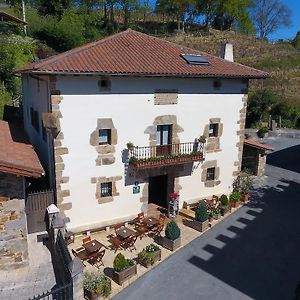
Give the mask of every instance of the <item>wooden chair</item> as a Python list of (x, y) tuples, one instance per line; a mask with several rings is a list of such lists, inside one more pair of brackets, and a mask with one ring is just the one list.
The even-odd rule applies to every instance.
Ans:
[(82, 243), (84, 244), (91, 241), (92, 240), (91, 236), (88, 236), (82, 239)]
[(136, 225), (134, 229), (138, 234), (138, 235), (140, 238), (141, 241), (143, 237), (145, 237), (148, 232), (149, 231), (147, 227), (143, 225), (137, 225), (137, 227)]
[(162, 223), (157, 224), (155, 227), (152, 228), (151, 232), (153, 235), (154, 236), (161, 236), (161, 233), (164, 228), (164, 224)]
[(98, 252), (97, 252), (91, 255), (88, 261), (91, 265), (96, 266), (98, 269), (100, 266), (104, 266), (103, 260), (102, 260), (105, 254), (105, 250), (103, 250)]
[(122, 241), (117, 238), (118, 237), (112, 236), (111, 236), (109, 240), (111, 244), (111, 248), (116, 252), (118, 251), (116, 250), (122, 250)]
[(167, 217), (163, 214), (160, 214), (159, 218), (159, 222), (161, 223), (165, 223), (164, 222), (166, 218)]
[(78, 256), (78, 255), (80, 252), (85, 251), (85, 248), (81, 246), (80, 247), (73, 249), (72, 248), (72, 253), (74, 256)]
[(137, 239), (137, 236), (129, 236), (124, 242), (122, 245), (123, 249), (129, 249), (131, 253), (132, 251), (133, 250), (137, 250), (135, 246), (135, 243)]
[(142, 213), (139, 213), (136, 219), (135, 225), (136, 224), (140, 224), (141, 225), (143, 220), (145, 217), (144, 212), (140, 212)]

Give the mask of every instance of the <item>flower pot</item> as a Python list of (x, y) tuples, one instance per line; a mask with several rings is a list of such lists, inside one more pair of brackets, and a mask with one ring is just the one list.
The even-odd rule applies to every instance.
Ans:
[(249, 193), (243, 193), (242, 197), (242, 201), (246, 203), (250, 202), (249, 201)]
[(240, 201), (236, 201), (231, 203), (232, 208), (238, 208), (240, 204)]
[(179, 238), (175, 240), (171, 240), (166, 237), (163, 237), (162, 242), (162, 246), (167, 249), (173, 251), (177, 249), (181, 246), (181, 237), (179, 237)]
[(98, 293), (91, 291), (87, 291), (89, 290), (84, 289), (84, 297), (85, 299), (94, 300), (98, 300), (103, 299), (102, 295), (104, 294), (102, 293)]
[(208, 221), (209, 219), (209, 223), (210, 223), (214, 220), (213, 216), (209, 216)]
[(136, 264), (122, 271), (118, 272), (114, 270), (113, 279), (114, 281), (120, 285), (122, 285), (124, 282), (132, 277), (137, 274), (137, 266)]
[(231, 206), (229, 205), (225, 205), (227, 206), (222, 206), (221, 209), (221, 215), (224, 216), (231, 211)]
[(187, 220), (183, 223), (186, 225), (200, 232), (203, 232), (209, 228), (209, 220), (207, 220), (203, 222), (201, 222), (194, 220), (188, 221), (190, 220)]
[(213, 217), (215, 220), (218, 220), (221, 216), (220, 212), (219, 214), (214, 214)]
[(150, 262), (140, 261), (139, 263), (145, 267), (147, 268), (152, 265), (158, 261), (162, 260), (161, 259), (161, 251), (160, 249), (155, 252), (154, 253), (154, 258), (152, 263)]

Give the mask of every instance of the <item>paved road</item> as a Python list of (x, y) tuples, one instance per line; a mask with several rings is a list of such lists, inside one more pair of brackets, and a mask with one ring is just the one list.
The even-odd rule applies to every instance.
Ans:
[[(288, 158), (288, 170), (281, 168), (287, 159), (284, 155), (279, 156), (275, 153), (270, 158), (274, 165), (269, 165), (267, 171), (269, 176), (258, 182), (250, 204), (245, 206), (162, 263), (157, 267), (143, 276), (115, 297), (114, 300), (139, 300), (143, 299), (160, 300), (168, 299), (181, 300), (229, 300), (234, 299), (289, 300), (293, 299), (296, 287), (300, 279), (300, 172), (299, 165), (293, 164), (292, 156)], [(276, 139), (272, 141), (272, 146), (279, 151), (287, 147), (294, 146), (297, 142), (287, 140), (284, 145), (281, 141), (276, 144)], [(300, 161), (299, 154), (292, 149), (291, 153)]]

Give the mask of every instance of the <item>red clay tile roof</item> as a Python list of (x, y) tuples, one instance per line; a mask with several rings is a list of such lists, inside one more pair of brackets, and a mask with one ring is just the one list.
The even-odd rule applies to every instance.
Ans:
[[(16, 72), (50, 74), (88, 74), (111, 75), (146, 76), (187, 77), (211, 77), (240, 78), (264, 78), (268, 77), (268, 73), (236, 63), (227, 61), (223, 59), (195, 50), (138, 32), (129, 29), (125, 31), (57, 55), (34, 63), (26, 67), (16, 70)], [(210, 65), (194, 65), (188, 64), (180, 55), (183, 54), (199, 54), (209, 61)]]
[(26, 143), (20, 142), (15, 140), (11, 126), (8, 122), (0, 121), (0, 172), (9, 173), (22, 176), (31, 177), (41, 177), (44, 172), (36, 153), (31, 145)]
[(28, 23), (22, 20), (16, 17), (5, 12), (0, 11), (0, 21), (8, 22), (12, 22), (19, 23), (25, 25)]
[(259, 143), (255, 141), (247, 139), (245, 139), (244, 142), (244, 144), (249, 146), (261, 149), (268, 151), (272, 151), (273, 149), (273, 148), (267, 145)]

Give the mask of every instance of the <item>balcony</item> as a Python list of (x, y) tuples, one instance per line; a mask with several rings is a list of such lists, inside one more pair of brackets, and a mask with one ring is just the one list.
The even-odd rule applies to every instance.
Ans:
[(198, 161), (204, 161), (204, 156), (205, 142), (189, 142), (187, 143), (171, 144), (159, 146), (139, 147), (132, 147), (129, 151), (129, 163), (137, 169), (143, 169), (163, 166), (184, 164), (193, 162)]

